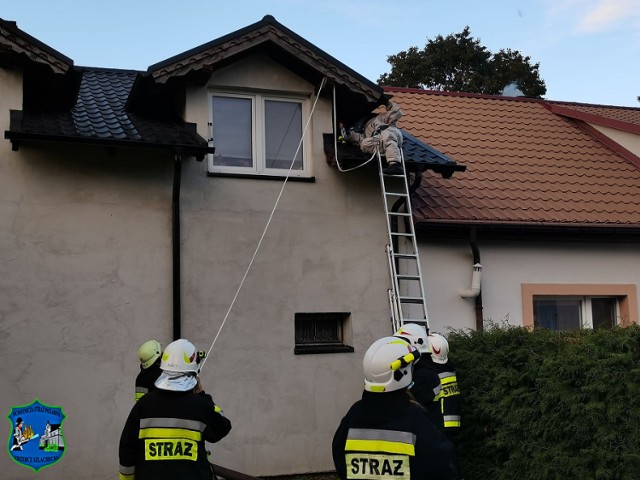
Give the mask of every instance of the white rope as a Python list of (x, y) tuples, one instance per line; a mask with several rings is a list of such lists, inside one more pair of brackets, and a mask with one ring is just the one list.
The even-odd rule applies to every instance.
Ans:
[(225, 324), (247, 277), (264, 239), (275, 213), (294, 165), (296, 159), (301, 147), (314, 112), (322, 90), (326, 82), (325, 76), (322, 81), (315, 100), (310, 114), (305, 125), (301, 138), (279, 193), (258, 243), (249, 263), (239, 284), (231, 303), (215, 336), (200, 367), (201, 372), (207, 359)]

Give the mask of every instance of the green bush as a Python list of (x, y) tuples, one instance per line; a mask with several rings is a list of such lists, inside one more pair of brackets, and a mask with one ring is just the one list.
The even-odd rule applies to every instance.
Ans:
[(522, 480), (559, 479), (635, 480), (640, 478), (640, 327), (557, 332), (541, 329), (530, 331), (524, 328), (491, 326), (483, 331), (453, 331), (448, 336), (451, 360), (455, 363), (462, 396), (462, 423), (458, 453), (464, 479)]

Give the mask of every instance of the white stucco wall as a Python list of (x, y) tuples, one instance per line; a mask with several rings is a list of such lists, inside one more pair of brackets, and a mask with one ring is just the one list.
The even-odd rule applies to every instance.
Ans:
[[(640, 272), (635, 267), (640, 261), (640, 251), (635, 245), (613, 244), (607, 245), (543, 243), (522, 242), (518, 243), (489, 242), (478, 239), (481, 258), (483, 319), (498, 323), (507, 322), (511, 325), (522, 326), (523, 320), (521, 284), (631, 284), (640, 285)], [(475, 328), (475, 304), (473, 299), (464, 299), (459, 296), (458, 290), (470, 287), (473, 259), (468, 242), (422, 242), (420, 246), (431, 329), (444, 334), (450, 329), (462, 329)]]
[(640, 135), (629, 132), (625, 132), (620, 130), (609, 127), (604, 127), (599, 125), (591, 124), (590, 125), (622, 146), (637, 156), (640, 156)]

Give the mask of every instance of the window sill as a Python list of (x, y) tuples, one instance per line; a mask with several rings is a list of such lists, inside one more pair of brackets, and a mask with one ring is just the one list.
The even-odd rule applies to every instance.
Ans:
[[(207, 172), (207, 176), (212, 177), (242, 178), (256, 179), (265, 180), (278, 180), (283, 181), (286, 177), (286, 175), (266, 175), (254, 174), (234, 173), (212, 172)], [(313, 176), (307, 177), (289, 176), (287, 181), (298, 182), (315, 183), (315, 177)]]
[(340, 353), (350, 353), (354, 352), (354, 348), (350, 346), (342, 344), (344, 345), (300, 345), (294, 347), (294, 354), (298, 355), (311, 354)]

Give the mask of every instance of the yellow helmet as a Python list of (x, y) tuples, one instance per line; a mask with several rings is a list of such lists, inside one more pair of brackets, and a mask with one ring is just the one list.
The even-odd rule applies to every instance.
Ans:
[(162, 352), (162, 347), (160, 343), (156, 340), (149, 340), (141, 345), (138, 351), (138, 355), (142, 369), (146, 369), (155, 363), (155, 362), (160, 356)]

